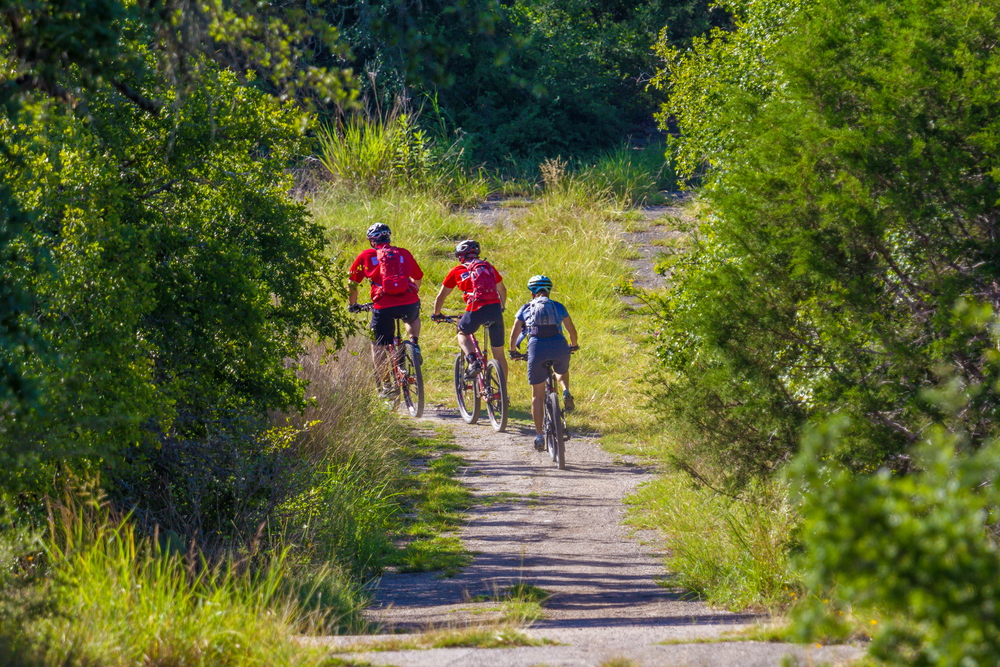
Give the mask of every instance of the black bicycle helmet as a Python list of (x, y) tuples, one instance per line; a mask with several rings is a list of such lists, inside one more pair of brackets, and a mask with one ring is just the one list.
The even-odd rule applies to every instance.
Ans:
[(478, 257), (480, 250), (480, 244), (474, 240), (469, 239), (460, 242), (456, 247), (455, 252), (456, 256), (464, 261), (464, 258), (472, 256)]
[(391, 235), (391, 231), (388, 225), (380, 222), (371, 225), (367, 231), (367, 238), (372, 242), (389, 242)]
[(535, 275), (528, 280), (527, 286), (530, 292), (534, 294), (540, 291), (551, 292), (552, 288), (552, 281), (549, 277), (542, 275)]

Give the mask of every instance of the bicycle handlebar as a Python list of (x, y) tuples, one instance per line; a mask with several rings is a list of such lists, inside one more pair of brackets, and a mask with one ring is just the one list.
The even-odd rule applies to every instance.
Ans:
[[(515, 360), (527, 360), (528, 355), (519, 351), (511, 350), (509, 354), (510, 359)], [(571, 355), (579, 350), (579, 345), (571, 346), (570, 349)]]
[(453, 324), (457, 322), (460, 318), (456, 316), (449, 316), (441, 314), (437, 316), (432, 315), (431, 318), (434, 321), (438, 323), (449, 323)]

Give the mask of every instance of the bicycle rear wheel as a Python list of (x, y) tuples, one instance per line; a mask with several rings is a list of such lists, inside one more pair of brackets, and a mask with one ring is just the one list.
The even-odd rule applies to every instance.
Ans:
[(503, 432), (506, 427), (508, 415), (508, 399), (505, 378), (498, 360), (493, 359), (488, 362), (485, 372), (484, 379), (486, 407), (494, 432)]
[(547, 401), (549, 405), (548, 411), (552, 418), (550, 422), (551, 438), (551, 444), (547, 432), (547, 445), (550, 445), (550, 455), (552, 459), (557, 465), (560, 470), (565, 468), (565, 447), (561, 413), (558, 401), (558, 396), (554, 391), (547, 396)]
[(400, 369), (402, 374), (401, 382), (404, 401), (411, 416), (415, 418), (421, 418), (424, 408), (424, 390), (422, 377), (421, 364), (414, 351), (412, 342), (407, 340), (404, 344), (405, 353), (402, 360)]
[(468, 424), (475, 424), (478, 420), (481, 407), (479, 394), (476, 390), (476, 384), (475, 379), (466, 381), (465, 376), (467, 366), (464, 354), (460, 352), (456, 355), (454, 367), (454, 378), (457, 404), (463, 420)]

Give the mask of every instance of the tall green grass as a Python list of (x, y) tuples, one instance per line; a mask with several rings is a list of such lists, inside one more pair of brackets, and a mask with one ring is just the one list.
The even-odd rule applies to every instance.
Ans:
[(379, 574), (393, 550), (391, 536), (398, 507), (396, 496), (403, 479), (404, 454), (402, 446), (410, 436), (404, 427), (376, 396), (373, 390), (371, 363), (367, 342), (356, 337), (334, 356), (324, 346), (312, 346), (298, 362), (300, 377), (308, 382), (307, 394), (314, 402), (303, 414), (274, 415), (275, 426), (292, 428), (296, 434), (298, 452), (309, 461), (307, 492), (299, 495), (282, 509), (290, 524), (284, 535), (298, 546), (293, 555), (298, 562), (335, 564), (353, 576), (363, 579)]
[(677, 189), (677, 181), (672, 161), (667, 159), (665, 146), (654, 144), (641, 149), (624, 146), (600, 156), (594, 163), (581, 169), (580, 176), (599, 191), (607, 191), (618, 200), (630, 205), (659, 202), (659, 192), (665, 190), (673, 191)]
[(780, 606), (792, 601), (799, 590), (790, 561), (790, 543), (797, 521), (783, 488), (776, 484), (758, 484), (749, 489), (749, 494), (740, 498), (729, 497), (694, 483), (690, 477), (681, 473), (669, 473), (644, 486), (627, 500), (631, 504), (630, 521), (636, 527), (658, 529), (670, 551), (666, 566), (675, 574), (668, 584), (695, 592), (713, 603), (732, 609)]
[(377, 196), (388, 188), (426, 190), (453, 205), (470, 205), (489, 195), (489, 181), (482, 170), (470, 167), (466, 162), (461, 137), (449, 144), (443, 134), (433, 137), (421, 128), (415, 115), (398, 107), (383, 115), (360, 113), (349, 116), (336, 126), (324, 126), (319, 131), (320, 151), (319, 159), (338, 186), (362, 190)]
[[(11, 615), (1, 614), (0, 651), (11, 664), (67, 665), (72, 664), (97, 665), (319, 665), (323, 656), (293, 642), (294, 634), (323, 626), (328, 620), (327, 610), (318, 607), (310, 611), (300, 606), (285, 585), (287, 567), (281, 554), (261, 570), (241, 572), (227, 566), (212, 567), (194, 556), (164, 551), (156, 539), (141, 537), (127, 520), (119, 519), (97, 502), (83, 502), (68, 495), (66, 503), (53, 505), (43, 551), (45, 583), (39, 594), (45, 603), (34, 613), (10, 623)], [(4, 582), (8, 593), (11, 576), (8, 572)], [(23, 559), (14, 566), (25, 567)]]

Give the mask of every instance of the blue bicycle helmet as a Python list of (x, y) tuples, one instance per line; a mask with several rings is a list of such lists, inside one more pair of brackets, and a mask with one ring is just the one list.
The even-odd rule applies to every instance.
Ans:
[(535, 275), (528, 280), (527, 287), (532, 294), (542, 291), (551, 292), (552, 288), (552, 280), (548, 277), (544, 275)]
[(369, 241), (378, 243), (389, 242), (391, 237), (391, 231), (388, 225), (379, 222), (371, 225), (367, 231), (367, 237)]

